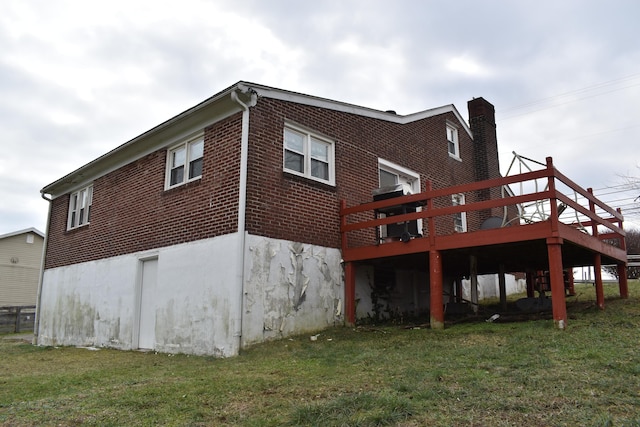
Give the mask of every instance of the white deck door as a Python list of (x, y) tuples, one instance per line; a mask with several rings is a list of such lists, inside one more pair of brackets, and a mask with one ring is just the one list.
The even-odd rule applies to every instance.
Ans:
[(143, 260), (142, 267), (142, 273), (139, 314), (139, 332), (138, 347), (142, 349), (153, 349), (155, 345), (156, 309), (155, 297), (157, 282), (157, 273), (158, 259)]

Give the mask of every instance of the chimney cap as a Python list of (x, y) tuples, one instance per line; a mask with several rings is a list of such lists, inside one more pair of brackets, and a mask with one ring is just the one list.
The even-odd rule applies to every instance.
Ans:
[(474, 98), (468, 102), (469, 121), (475, 118), (483, 117), (490, 123), (495, 125), (495, 107), (489, 102), (482, 97)]

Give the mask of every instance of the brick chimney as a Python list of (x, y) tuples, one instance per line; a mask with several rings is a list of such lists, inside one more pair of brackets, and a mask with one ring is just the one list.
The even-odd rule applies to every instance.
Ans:
[[(472, 99), (468, 102), (469, 122), (473, 137), (474, 157), (474, 173), (476, 181), (480, 181), (500, 177), (495, 116), (495, 110), (494, 106), (483, 98), (481, 97)], [(477, 191), (477, 196), (479, 200), (487, 200), (501, 197), (499, 189), (486, 189)], [(479, 213), (481, 221), (493, 216), (502, 216), (498, 209), (489, 209)]]
[(483, 98), (481, 97), (472, 99), (468, 103), (469, 123), (474, 139), (474, 156), (475, 178), (478, 181), (500, 177), (497, 144), (495, 113), (494, 106)]

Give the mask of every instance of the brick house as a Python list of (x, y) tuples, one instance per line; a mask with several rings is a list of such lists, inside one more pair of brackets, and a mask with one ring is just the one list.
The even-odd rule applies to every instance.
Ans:
[[(428, 181), (435, 189), (500, 177), (493, 106), (480, 97), (469, 102), (469, 126), (452, 104), (404, 116), (241, 81), (41, 189), (50, 202), (45, 261), (36, 330), (38, 345), (89, 345), (225, 356), (236, 355), (241, 348), (271, 338), (314, 331), (345, 322), (345, 292), (341, 252), (340, 201), (353, 205), (372, 201), (372, 190), (393, 185), (413, 194), (424, 191)], [(380, 298), (386, 298), (386, 309), (416, 314), (429, 309), (426, 266), (394, 262), (363, 265), (356, 280), (357, 316), (364, 317), (380, 314)], [(493, 214), (489, 208), (486, 212), (458, 213), (438, 220), (437, 228), (451, 233), (478, 229)], [(453, 197), (444, 204), (460, 205), (491, 196), (482, 191)], [(380, 228), (378, 238), (390, 238), (390, 230)], [(419, 220), (415, 227), (419, 234), (423, 226)], [(387, 289), (386, 296), (374, 290)]]

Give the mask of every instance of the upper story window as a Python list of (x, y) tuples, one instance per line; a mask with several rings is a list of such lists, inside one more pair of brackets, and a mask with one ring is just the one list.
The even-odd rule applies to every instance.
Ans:
[[(454, 228), (455, 232), (466, 232), (467, 230), (466, 212), (459, 212), (454, 214)], [(452, 194), (452, 205), (454, 206), (465, 205), (465, 198), (464, 194)]]
[(447, 123), (446, 128), (446, 133), (448, 144), (448, 152), (450, 156), (460, 160), (460, 155), (458, 133), (458, 129), (454, 125)]
[(299, 128), (287, 125), (284, 130), (284, 142), (283, 146), (284, 154), (283, 169), (288, 172), (335, 186), (335, 146), (334, 142)]
[(165, 188), (167, 189), (178, 186), (190, 181), (198, 179), (202, 176), (204, 141), (203, 137), (199, 136), (198, 138), (184, 142), (177, 146), (172, 147), (168, 152)]
[(72, 229), (89, 224), (90, 220), (91, 208), (92, 201), (93, 185), (88, 185), (90, 186), (81, 189), (71, 194), (68, 214), (67, 229)]

